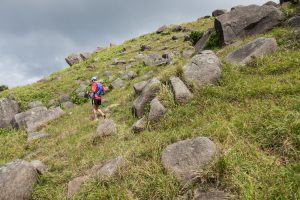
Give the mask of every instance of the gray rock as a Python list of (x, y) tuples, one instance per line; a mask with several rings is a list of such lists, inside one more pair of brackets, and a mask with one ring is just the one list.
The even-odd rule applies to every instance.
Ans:
[(264, 4), (262, 5), (266, 5), (271, 6), (278, 7), (279, 5), (273, 1), (269, 1)]
[(60, 107), (49, 109), (45, 107), (36, 107), (25, 112), (19, 113), (14, 116), (14, 121), (13, 123), (16, 128), (25, 128), (25, 130), (29, 133), (36, 131), (40, 127), (45, 125), (51, 121), (56, 119), (60, 117), (64, 114), (64, 112)]
[(185, 35), (184, 38), (185, 43), (186, 42), (190, 41), (190, 39), (191, 39), (189, 35)]
[(182, 56), (185, 58), (189, 58), (194, 54), (195, 50), (191, 49), (189, 50), (185, 50), (182, 52)]
[(159, 98), (155, 98), (151, 101), (150, 106), (150, 110), (149, 117), (148, 119), (150, 123), (156, 123), (160, 121), (163, 117), (165, 114), (167, 110), (166, 109), (161, 103), (158, 99)]
[(39, 107), (43, 106), (43, 103), (40, 101), (36, 101), (28, 103), (28, 107), (27, 105), (28, 109), (36, 108), (34, 107)]
[(13, 162), (12, 162), (0, 167), (0, 199), (3, 200), (25, 200), (30, 199), (32, 193), (34, 188), (34, 186), (37, 181), (37, 172), (33, 166), (29, 163), (25, 161), (21, 160), (17, 160)]
[(124, 70), (127, 70), (132, 68), (132, 65), (126, 65), (125, 67), (124, 65)]
[(217, 146), (209, 139), (205, 137), (200, 137), (193, 139), (189, 139), (172, 144), (166, 147), (166, 148), (162, 153), (162, 161), (163, 165), (167, 171), (175, 176), (176, 178), (184, 183), (191, 181), (196, 177), (198, 171), (205, 168), (213, 159), (217, 156), (218, 152)]
[(65, 102), (70, 101), (70, 96), (67, 94), (63, 94), (65, 95), (60, 96), (59, 101), (60, 103), (64, 103)]
[(113, 64), (117, 65), (120, 64), (126, 64), (127, 63), (126, 60), (121, 60), (117, 58), (114, 58), (113, 60)]
[(277, 44), (275, 39), (273, 38), (259, 38), (247, 44), (228, 55), (225, 59), (226, 61), (227, 62), (235, 64), (239, 64), (243, 65), (250, 61), (251, 61), (252, 58), (258, 58), (272, 53), (276, 51), (277, 49)]
[(91, 58), (92, 57), (92, 53), (86, 52), (85, 53), (81, 53), (80, 56), (83, 61)]
[(118, 78), (111, 83), (111, 87), (114, 89), (120, 89), (125, 87), (125, 84), (123, 80), (119, 78)]
[(82, 185), (88, 180), (88, 176), (80, 176), (82, 177), (77, 177), (73, 179), (73, 180), (68, 183), (68, 188), (67, 197), (70, 198), (77, 192), (81, 189)]
[(140, 53), (136, 55), (135, 59), (139, 61), (143, 60), (145, 56), (142, 54)]
[(159, 28), (158, 29), (156, 32), (158, 34), (163, 32), (166, 31), (167, 27), (165, 24), (164, 26), (163, 26)]
[(132, 58), (128, 61), (131, 63), (136, 62), (136, 59)]
[(135, 100), (133, 103), (132, 112), (133, 115), (139, 118), (142, 118), (144, 114), (145, 105), (151, 101), (152, 101), (153, 98), (155, 98), (156, 94), (160, 89), (160, 81), (156, 78), (152, 78), (154, 79), (149, 80), (141, 93)]
[(142, 77), (143, 79), (147, 79), (152, 76), (154, 75), (154, 71), (151, 70), (151, 71), (146, 72)]
[(201, 191), (200, 189), (196, 189), (194, 192), (194, 196), (193, 200), (227, 200), (229, 199), (227, 194), (225, 192), (217, 190)]
[(36, 170), (39, 174), (43, 174), (45, 172), (46, 168), (46, 167), (41, 161), (37, 160), (34, 160), (29, 163), (36, 169)]
[(33, 141), (34, 140), (36, 140), (49, 137), (50, 135), (46, 133), (32, 132), (33, 133), (29, 133), (28, 136), (27, 143), (29, 143)]
[(300, 27), (300, 16), (297, 15), (289, 19), (285, 22), (285, 25), (289, 27)]
[(107, 181), (117, 174), (122, 168), (126, 166), (126, 162), (124, 158), (120, 156), (112, 160), (108, 161), (99, 169), (97, 169), (98, 167), (93, 168), (95, 169), (91, 169), (92, 174), (90, 175), (94, 178)]
[(184, 104), (190, 101), (193, 97), (193, 95), (187, 87), (180, 78), (176, 77), (171, 77), (170, 80), (173, 90), (175, 98), (175, 101), (180, 104)]
[(99, 137), (109, 136), (115, 134), (117, 131), (117, 126), (113, 121), (108, 119), (104, 119), (102, 123), (98, 126), (96, 136)]
[(20, 109), (16, 101), (9, 99), (0, 99), (0, 128), (5, 128), (9, 127), (12, 122), (14, 117), (20, 110)]
[(112, 80), (113, 76), (113, 73), (110, 71), (105, 71), (103, 74), (108, 80)]
[(150, 50), (152, 49), (150, 45), (148, 45), (142, 44), (140, 47), (141, 51)]
[(146, 122), (145, 118), (142, 118), (138, 120), (132, 127), (132, 132), (137, 134), (138, 133), (139, 133), (145, 130), (147, 125), (147, 120)]
[(184, 28), (180, 25), (175, 26), (172, 30), (174, 32), (179, 32), (184, 30)]
[(131, 80), (137, 77), (137, 73), (133, 71), (128, 71), (130, 72), (125, 73), (122, 78), (123, 79), (127, 79), (125, 80), (131, 79)]
[(217, 56), (211, 51), (203, 51), (199, 54), (195, 55), (189, 63), (183, 67), (183, 72), (185, 79), (186, 80), (192, 82), (196, 88), (198, 88), (204, 85), (211, 84), (215, 84), (219, 81), (221, 74), (221, 64)]
[(92, 71), (96, 69), (96, 66), (94, 64), (90, 64), (85, 67), (90, 71)]
[(185, 37), (186, 36), (185, 33), (178, 33), (172, 36), (172, 40), (177, 40)]
[(225, 14), (227, 11), (226, 10), (216, 9), (218, 10), (214, 10), (212, 13), (212, 16), (215, 17)]
[(118, 46), (116, 44), (112, 43), (111, 42), (109, 46), (112, 47)]
[(93, 51), (92, 55), (93, 55), (100, 52), (104, 50), (106, 48), (101, 47), (97, 47), (96, 50)]
[(140, 94), (146, 85), (147, 83), (147, 81), (141, 81), (143, 82), (135, 83), (133, 86), (134, 90), (136, 94)]
[(80, 55), (74, 54), (69, 55), (66, 59), (65, 57), (66, 62), (70, 65), (68, 66), (72, 66), (82, 61), (82, 57), (81, 59)]
[(208, 29), (201, 38), (196, 44), (195, 47), (195, 51), (197, 54), (204, 50), (205, 47), (208, 42), (213, 34), (215, 34), (215, 29), (213, 28), (209, 29)]
[(171, 63), (172, 60), (167, 58), (163, 58), (161, 55), (155, 54), (152, 54), (145, 56), (143, 61), (146, 66), (156, 66), (165, 65)]
[(284, 18), (284, 14), (280, 10), (273, 6), (263, 5), (265, 6), (250, 5), (248, 6), (242, 6), (234, 7), (231, 11), (227, 13), (217, 17), (215, 21), (215, 30), (219, 33), (221, 42), (226, 45), (232, 43), (234, 40), (244, 38), (252, 35), (265, 33), (282, 22)]
[(68, 101), (66, 102), (64, 102), (61, 104), (62, 108), (66, 109), (70, 109), (75, 107), (75, 106), (72, 102)]
[(59, 105), (58, 101), (54, 99), (50, 100), (48, 103), (48, 107), (55, 107)]

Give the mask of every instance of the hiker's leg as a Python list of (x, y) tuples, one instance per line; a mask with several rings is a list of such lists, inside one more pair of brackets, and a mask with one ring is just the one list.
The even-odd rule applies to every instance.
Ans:
[(96, 105), (93, 106), (94, 119), (97, 120), (98, 120), (97, 114), (98, 106)]
[(99, 108), (97, 110), (104, 118), (105, 115), (103, 111)]

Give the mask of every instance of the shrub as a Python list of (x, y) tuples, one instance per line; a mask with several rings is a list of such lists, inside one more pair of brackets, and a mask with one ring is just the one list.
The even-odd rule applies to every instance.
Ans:
[(8, 86), (4, 85), (1, 85), (0, 88), (0, 92), (5, 91), (3, 90), (8, 90)]
[(218, 33), (214, 33), (210, 38), (206, 45), (204, 49), (209, 50), (214, 50), (219, 48), (222, 47), (222, 43), (220, 39), (220, 35)]
[(191, 41), (193, 45), (197, 45), (196, 44), (202, 37), (204, 33), (202, 32), (196, 31), (192, 31), (190, 35), (190, 41)]

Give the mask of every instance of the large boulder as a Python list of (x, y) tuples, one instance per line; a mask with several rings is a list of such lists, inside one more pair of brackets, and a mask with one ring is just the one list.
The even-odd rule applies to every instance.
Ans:
[(205, 47), (208, 42), (213, 34), (215, 34), (215, 29), (213, 28), (209, 28), (211, 29), (208, 29), (197, 43), (196, 42), (195, 49), (196, 53), (199, 53), (204, 50)]
[(244, 38), (251, 35), (264, 33), (270, 30), (275, 26), (280, 24), (284, 18), (284, 14), (277, 8), (273, 6), (265, 5), (261, 6), (255, 5), (251, 5), (247, 6), (240, 6), (234, 7), (231, 11), (227, 13), (217, 17), (215, 21), (215, 28), (220, 37), (221, 42), (226, 45), (231, 43), (237, 39)]
[(218, 152), (217, 146), (209, 139), (205, 137), (200, 137), (193, 139), (189, 139), (172, 144), (166, 147), (166, 148), (162, 153), (162, 159), (163, 165), (169, 173), (173, 174), (176, 178), (183, 182), (192, 181), (196, 176), (197, 172), (202, 169), (203, 169), (217, 156)]
[(199, 54), (195, 55), (189, 63), (183, 67), (183, 73), (186, 80), (192, 82), (196, 88), (198, 88), (204, 85), (211, 84), (215, 84), (219, 81), (221, 74), (221, 64), (218, 58), (212, 51), (206, 50), (207, 51), (203, 51)]
[(144, 114), (145, 109), (145, 105), (150, 102), (153, 98), (155, 98), (157, 92), (159, 91), (160, 87), (160, 81), (156, 78), (152, 78), (154, 79), (149, 80), (142, 92), (135, 100), (133, 104), (132, 111), (133, 115), (139, 118), (142, 118)]
[(25, 161), (21, 160), (17, 160), (15, 161), (7, 164), (1, 167), (0, 168), (0, 199), (3, 200), (23, 200), (30, 199), (32, 193), (34, 188), (35, 183), (37, 182), (37, 178), (38, 174), (36, 169), (29, 163)]
[(190, 101), (193, 97), (193, 95), (181, 79), (177, 77), (171, 77), (170, 80), (173, 90), (175, 98), (175, 101), (180, 104), (184, 104)]
[(40, 127), (45, 125), (51, 121), (56, 119), (60, 117), (64, 114), (64, 112), (60, 107), (48, 109), (45, 107), (36, 107), (25, 112), (19, 113), (14, 116), (14, 121), (13, 123), (16, 128), (25, 128), (25, 130), (29, 133), (36, 131)]
[(66, 62), (70, 65), (68, 66), (72, 66), (82, 61), (82, 57), (81, 59), (80, 55), (74, 54), (69, 55), (66, 59), (65, 57)]
[(14, 117), (19, 111), (20, 110), (18, 105), (16, 101), (8, 99), (0, 99), (0, 128), (5, 128), (9, 126), (10, 126), (11, 122), (12, 122)]
[(117, 131), (117, 126), (114, 122), (114, 121), (108, 119), (104, 119), (102, 123), (98, 126), (97, 130), (96, 137), (100, 137), (109, 136), (116, 133)]
[(158, 99), (159, 98), (155, 98), (151, 101), (150, 106), (150, 110), (149, 117), (148, 119), (150, 123), (156, 123), (160, 121), (160, 120), (165, 114), (167, 110), (166, 109), (161, 103)]
[(277, 49), (277, 44), (275, 39), (273, 38), (265, 38), (261, 37), (247, 44), (228, 55), (225, 60), (230, 63), (243, 65), (250, 61), (254, 58), (262, 57), (266, 55), (270, 54), (276, 51)]
[(135, 83), (133, 86), (134, 90), (136, 94), (140, 94), (146, 85), (147, 83), (147, 81), (143, 81), (141, 82)]

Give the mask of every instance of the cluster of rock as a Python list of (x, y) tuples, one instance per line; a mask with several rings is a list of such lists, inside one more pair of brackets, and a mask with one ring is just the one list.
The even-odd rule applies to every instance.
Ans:
[[(132, 131), (136, 133), (144, 130), (148, 121), (153, 124), (159, 122), (161, 118), (165, 115), (166, 109), (159, 100), (156, 96), (160, 89), (161, 83), (158, 78), (153, 78), (148, 81), (144, 81), (134, 84), (133, 88), (134, 88), (137, 97), (133, 103), (132, 110), (132, 114), (140, 119), (132, 126)], [(215, 54), (211, 51), (204, 51), (199, 54), (193, 57), (190, 63), (183, 67), (183, 72), (185, 80), (189, 81), (193, 84), (196, 89), (204, 85), (211, 84), (217, 84), (221, 74), (221, 65), (219, 60)], [(175, 101), (179, 104), (184, 104), (189, 102), (193, 98), (193, 94), (191, 92), (182, 80), (178, 77), (171, 77), (170, 81), (174, 95)], [(150, 110), (148, 119), (145, 119), (144, 115), (145, 113), (145, 107), (150, 103)]]

